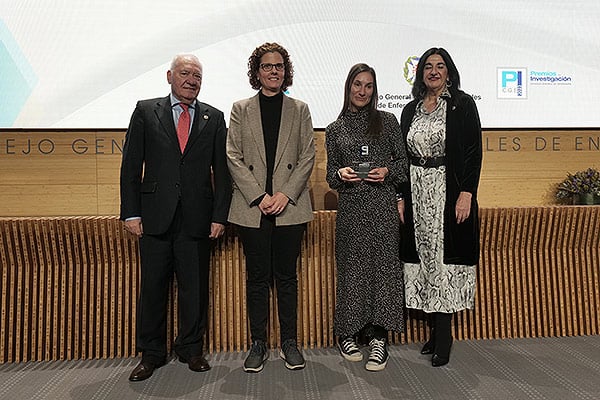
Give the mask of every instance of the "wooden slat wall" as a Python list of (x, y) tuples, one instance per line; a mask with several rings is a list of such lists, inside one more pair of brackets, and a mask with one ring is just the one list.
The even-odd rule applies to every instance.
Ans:
[(127, 356), (134, 353), (135, 304), (138, 282), (137, 261), (137, 243), (125, 234), (119, 221), (113, 217), (14, 219), (0, 219), (0, 259), (2, 263), (1, 315), (0, 326), (1, 362), (38, 360), (107, 358)]
[[(75, 217), (70, 218), (0, 218), (1, 291), (0, 296), (0, 363), (36, 360), (81, 359), (127, 357), (135, 355), (134, 335), (136, 298), (138, 289), (138, 242), (125, 233), (116, 217)], [(475, 309), (458, 313), (454, 320), (455, 338), (462, 339), (508, 338), (599, 334), (600, 322), (597, 310), (600, 305), (600, 206), (481, 209), (482, 247)], [(334, 211), (318, 211), (309, 227), (303, 245), (299, 267), (298, 340), (305, 347), (327, 347), (333, 345), (333, 313), (335, 300)], [(241, 351), (248, 348), (249, 332), (246, 319), (244, 258), (241, 244), (233, 229), (229, 228), (224, 239), (215, 244), (212, 258), (210, 324), (207, 340), (208, 351)], [(392, 341), (399, 343), (423, 341), (428, 333), (421, 313), (409, 312), (406, 333), (392, 336)], [(270, 345), (277, 346), (279, 333), (275, 322), (276, 304), (271, 301)], [(170, 312), (169, 336), (173, 336), (176, 323), (176, 306)]]

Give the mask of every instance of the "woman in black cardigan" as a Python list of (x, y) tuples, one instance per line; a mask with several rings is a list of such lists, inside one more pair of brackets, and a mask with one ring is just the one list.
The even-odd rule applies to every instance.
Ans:
[(453, 313), (474, 306), (476, 266), (479, 258), (479, 229), (477, 195), (482, 159), (481, 130), (478, 112), (473, 98), (460, 90), (460, 79), (458, 71), (448, 52), (442, 48), (431, 48), (421, 56), (417, 69), (412, 94), (415, 99), (405, 106), (401, 118), (401, 127), (411, 164), (409, 183), (405, 184), (398, 195), (398, 208), (401, 218), (401, 257), (405, 264), (404, 271), (406, 306), (430, 314), (431, 333), (429, 341), (422, 347), (421, 354), (432, 354), (432, 366), (442, 366), (449, 362), (452, 341), (451, 324)]

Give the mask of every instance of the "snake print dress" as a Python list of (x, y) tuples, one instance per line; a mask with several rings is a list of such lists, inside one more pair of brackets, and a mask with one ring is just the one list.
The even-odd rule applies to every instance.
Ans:
[[(419, 309), (429, 313), (434, 312), (452, 313), (467, 308), (473, 308), (474, 304), (476, 271), (474, 266), (443, 264), (444, 234), (443, 219), (446, 195), (446, 167), (427, 168), (411, 165), (410, 172), (416, 243), (420, 264), (404, 263), (404, 273), (406, 304), (407, 308)], [(446, 100), (441, 97), (435, 109), (430, 114), (424, 110), (421, 102), (418, 106), (407, 137), (408, 152), (414, 156), (435, 157), (445, 155)]]

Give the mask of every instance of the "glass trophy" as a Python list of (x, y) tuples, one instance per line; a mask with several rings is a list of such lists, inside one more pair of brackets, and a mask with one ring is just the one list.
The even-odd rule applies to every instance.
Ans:
[(353, 163), (353, 169), (359, 178), (364, 179), (368, 177), (369, 171), (373, 168), (372, 166), (372, 162), (366, 161), (358, 161)]
[(367, 179), (369, 171), (373, 168), (373, 164), (371, 161), (367, 161), (371, 158), (370, 155), (370, 146), (367, 144), (361, 144), (358, 149), (358, 161), (353, 162), (353, 169), (357, 175), (361, 179)]

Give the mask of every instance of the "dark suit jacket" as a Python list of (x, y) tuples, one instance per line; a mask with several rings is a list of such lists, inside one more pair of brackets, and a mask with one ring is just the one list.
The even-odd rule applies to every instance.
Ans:
[[(446, 197), (444, 215), (444, 263), (448, 264), (469, 265), (476, 265), (479, 260), (480, 245), (477, 194), (482, 161), (482, 144), (480, 118), (473, 98), (462, 91), (459, 91), (448, 100), (446, 119)], [(401, 227), (401, 259), (406, 262), (419, 262), (415, 243), (410, 184), (403, 184), (402, 191), (405, 195), (405, 223)], [(469, 218), (461, 224), (456, 224), (455, 207), (460, 191), (472, 192), (471, 209)], [(405, 141), (418, 104), (418, 100), (413, 100), (404, 107), (401, 117), (401, 128)]]
[(225, 151), (226, 129), (223, 113), (208, 104), (197, 102), (191, 132), (184, 153), (180, 152), (169, 96), (162, 98), (139, 101), (132, 116), (126, 136), (121, 167), (121, 219), (141, 215), (145, 234), (163, 234), (169, 227), (180, 199), (185, 231), (195, 237), (205, 237), (209, 235), (211, 222), (226, 224), (231, 196), (231, 182), (227, 167)]

